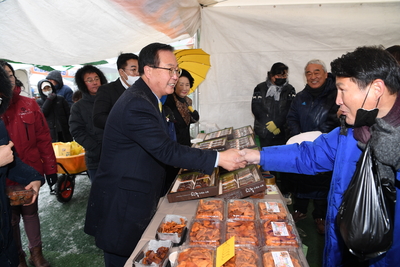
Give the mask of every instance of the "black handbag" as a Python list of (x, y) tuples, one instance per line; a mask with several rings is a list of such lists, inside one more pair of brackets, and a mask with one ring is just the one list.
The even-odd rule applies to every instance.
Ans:
[(378, 167), (369, 144), (367, 144), (365, 149), (361, 156), (354, 174), (348, 188), (343, 195), (342, 202), (336, 219), (343, 239), (350, 252), (356, 256), (361, 260), (367, 260), (378, 256), (386, 252), (391, 247), (393, 240), (393, 235), (394, 221), (393, 219), (394, 205), (393, 201), (385, 196), (380, 175), (376, 168)]

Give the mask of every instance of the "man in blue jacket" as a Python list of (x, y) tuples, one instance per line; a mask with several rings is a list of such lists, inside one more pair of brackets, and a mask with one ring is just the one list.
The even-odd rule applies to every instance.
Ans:
[[(356, 169), (356, 165), (362, 153), (361, 144), (365, 144), (369, 141), (378, 162), (392, 170), (393, 179), (398, 186), (400, 175), (400, 97), (398, 97), (400, 89), (400, 67), (394, 58), (380, 47), (359, 47), (355, 51), (344, 55), (331, 63), (331, 71), (336, 77), (336, 84), (338, 91), (336, 102), (340, 107), (341, 114), (345, 116), (345, 124), (329, 133), (320, 135), (314, 142), (304, 142), (296, 144), (263, 148), (261, 152), (253, 150), (243, 150), (242, 152), (248, 162), (252, 164), (260, 164), (263, 168), (275, 171), (283, 171), (313, 175), (322, 172), (333, 171), (332, 180), (328, 200), (328, 210), (326, 218), (326, 240), (324, 252), (324, 267), (345, 266), (372, 266), (387, 267), (400, 266), (400, 202), (396, 201), (394, 223), (393, 244), (387, 252), (377, 257), (361, 262), (348, 251), (336, 223), (336, 218), (343, 194), (346, 190)], [(396, 188), (397, 199), (400, 194), (399, 188)]]

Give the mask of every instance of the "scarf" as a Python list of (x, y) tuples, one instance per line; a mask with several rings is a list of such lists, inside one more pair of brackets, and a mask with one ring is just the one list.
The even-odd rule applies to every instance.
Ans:
[(192, 101), (189, 97), (185, 96), (186, 97), (182, 98), (173, 93), (173, 95), (177, 109), (182, 117), (186, 124), (187, 125), (189, 125), (190, 124), (191, 116), (189, 112), (188, 106), (190, 106), (192, 105)]
[[(392, 108), (387, 115), (382, 118), (385, 121), (394, 127), (396, 127), (400, 126), (400, 96), (398, 96)], [(363, 127), (354, 128), (354, 138), (362, 143), (366, 144), (370, 138), (371, 136), (370, 130), (368, 126), (361, 126)]]
[[(280, 100), (280, 96), (282, 89), (283, 85), (281, 86), (274, 85), (270, 80), (267, 80), (266, 82), (268, 87), (267, 94), (266, 92), (266, 97), (273, 97), (275, 101), (279, 101)], [(285, 85), (287, 82), (284, 84)]]

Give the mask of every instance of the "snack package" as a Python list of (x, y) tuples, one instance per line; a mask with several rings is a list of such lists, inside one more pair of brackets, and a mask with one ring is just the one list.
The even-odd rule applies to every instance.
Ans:
[(255, 207), (254, 209), (254, 204), (251, 200), (235, 199), (230, 199), (232, 200), (228, 200), (227, 205), (228, 219), (250, 220), (255, 220), (256, 216)]
[(258, 226), (255, 221), (243, 220), (229, 220), (227, 221), (226, 222), (226, 240), (228, 240), (233, 236), (235, 236), (235, 244), (246, 245), (257, 246), (261, 243), (259, 241), (258, 230)]
[(25, 186), (21, 185), (14, 185), (10, 186), (6, 186), (6, 193), (10, 200), (10, 204), (11, 206), (15, 206), (27, 204), (31, 203), (33, 197), (36, 193), (33, 189), (25, 190)]
[(213, 198), (215, 199), (200, 199), (199, 202), (195, 216), (196, 219), (214, 219), (223, 220), (224, 218), (224, 200), (222, 199), (217, 199)]
[(190, 242), (189, 240), (189, 245), (206, 245), (215, 247), (221, 245), (223, 239), (222, 234), (222, 222), (218, 220), (193, 220), (190, 230), (189, 236)]

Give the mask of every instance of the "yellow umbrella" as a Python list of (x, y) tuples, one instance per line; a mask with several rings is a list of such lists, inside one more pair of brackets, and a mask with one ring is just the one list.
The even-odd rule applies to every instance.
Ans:
[(176, 50), (174, 53), (177, 59), (179, 67), (186, 70), (191, 74), (194, 79), (194, 83), (189, 93), (189, 94), (193, 92), (206, 77), (208, 71), (210, 67), (210, 55), (205, 52), (201, 49), (183, 49), (179, 50)]

